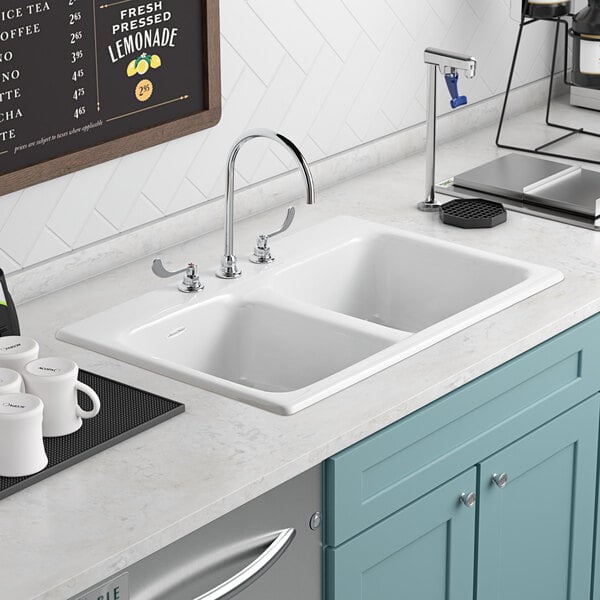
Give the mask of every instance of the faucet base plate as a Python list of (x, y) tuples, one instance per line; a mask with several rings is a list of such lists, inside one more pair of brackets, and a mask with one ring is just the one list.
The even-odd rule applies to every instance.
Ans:
[(427, 212), (438, 212), (440, 209), (442, 205), (436, 202), (424, 202), (426, 201), (418, 203), (417, 207), (420, 211)]
[(254, 254), (249, 257), (250, 262), (254, 264), (269, 264), (275, 261), (275, 258), (270, 255), (268, 256), (258, 256)]
[(228, 268), (219, 267), (216, 271), (216, 276), (221, 279), (236, 279), (241, 277), (242, 273), (241, 269), (237, 268), (238, 267), (232, 268), (228, 267)]
[(218, 278), (223, 279), (236, 279), (242, 276), (242, 270), (238, 267), (236, 255), (230, 255), (224, 255), (221, 259), (221, 264), (217, 269), (215, 274)]

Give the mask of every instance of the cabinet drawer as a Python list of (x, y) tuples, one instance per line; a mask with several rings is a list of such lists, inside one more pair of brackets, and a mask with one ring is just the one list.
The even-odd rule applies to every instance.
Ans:
[(456, 474), (464, 471), (483, 457), (490, 455), (597, 392), (600, 388), (600, 317), (595, 316), (496, 369), (326, 461), (326, 504), (327, 512), (325, 540), (328, 545), (336, 546), (405, 506)]
[(429, 600), (467, 600), (473, 597), (475, 530), (475, 507), (468, 508), (459, 501), (461, 493), (468, 494), (476, 489), (476, 468), (472, 469), (433, 491), (424, 497), (337, 548), (327, 548), (325, 552), (326, 570), (326, 599), (331, 600), (391, 600), (399, 598), (421, 598)]

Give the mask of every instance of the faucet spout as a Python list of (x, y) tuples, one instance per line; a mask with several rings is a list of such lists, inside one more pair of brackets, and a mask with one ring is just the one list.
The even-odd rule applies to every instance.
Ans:
[(467, 103), (467, 97), (458, 95), (457, 78), (457, 71), (464, 71), (467, 78), (472, 79), (477, 75), (477, 60), (471, 56), (429, 47), (424, 51), (424, 61), (427, 66), (428, 78), (426, 136), (426, 199), (418, 204), (419, 211), (432, 212), (438, 211), (441, 205), (436, 201), (435, 188), (436, 155), (437, 117), (437, 76), (438, 70), (444, 74), (452, 97), (451, 105), (453, 109), (463, 105)]
[(240, 277), (242, 272), (238, 265), (234, 250), (234, 204), (235, 182), (235, 168), (236, 160), (241, 149), (248, 141), (258, 138), (265, 138), (276, 142), (289, 150), (296, 160), (305, 180), (307, 204), (315, 204), (315, 191), (313, 178), (308, 164), (303, 154), (293, 142), (281, 134), (268, 129), (256, 129), (246, 133), (235, 142), (229, 154), (227, 165), (227, 170), (225, 220), (225, 243), (224, 254), (221, 260), (221, 264), (216, 273), (217, 277), (225, 279), (232, 279)]
[(460, 70), (465, 72), (466, 77), (470, 79), (475, 77), (477, 72), (477, 60), (471, 56), (459, 53), (428, 47), (424, 53), (424, 61), (426, 64), (433, 65), (442, 69)]

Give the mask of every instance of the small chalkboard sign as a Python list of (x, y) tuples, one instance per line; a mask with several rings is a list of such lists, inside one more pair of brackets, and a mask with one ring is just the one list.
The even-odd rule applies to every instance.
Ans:
[(213, 126), (220, 119), (221, 107), (218, 0), (2, 0), (0, 7), (0, 195)]

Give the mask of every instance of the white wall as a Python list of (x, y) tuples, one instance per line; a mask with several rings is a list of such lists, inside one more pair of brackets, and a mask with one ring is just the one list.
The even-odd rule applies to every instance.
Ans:
[[(479, 78), (462, 86), (472, 102), (488, 98), (503, 91), (516, 34), (516, 23), (510, 18), (510, 0), (221, 0), (222, 24), (223, 119), (216, 128), (0, 198), (0, 266), (10, 273), (220, 196), (223, 192), (225, 155), (234, 139), (249, 127), (274, 127), (298, 143), (311, 162), (425, 121), (425, 73), (421, 54), (427, 44), (468, 53), (480, 60)], [(246, 147), (239, 160), (238, 185), (243, 187), (287, 170), (288, 158), (278, 149), (258, 141)], [(525, 43), (526, 58), (519, 66), (516, 83), (523, 84), (548, 75), (550, 37), (544, 24), (532, 26)]]

